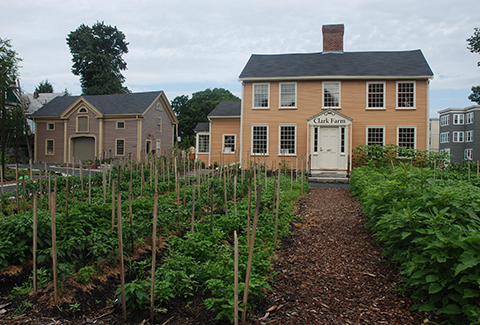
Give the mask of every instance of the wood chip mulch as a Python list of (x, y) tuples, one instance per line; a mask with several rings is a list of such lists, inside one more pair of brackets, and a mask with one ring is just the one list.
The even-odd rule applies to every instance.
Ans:
[(257, 307), (256, 324), (422, 324), (434, 321), (436, 325), (442, 322), (435, 315), (419, 312), (409, 310), (416, 302), (403, 295), (399, 288), (399, 277), (395, 269), (382, 255), (382, 247), (376, 243), (369, 230), (365, 227), (366, 219), (358, 202), (352, 197), (347, 189), (333, 188), (311, 188), (308, 194), (297, 206), (295, 214), (300, 217), (293, 227), (293, 235), (284, 240), (274, 267), (276, 274), (271, 291), (267, 292), (264, 305), (265, 310), (260, 312)]

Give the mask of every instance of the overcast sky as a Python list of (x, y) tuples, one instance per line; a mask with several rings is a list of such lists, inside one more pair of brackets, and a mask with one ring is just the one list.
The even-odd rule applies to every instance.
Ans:
[(0, 3), (0, 37), (10, 39), (13, 47), (22, 59), (20, 72), (23, 91), (31, 94), (41, 81), (47, 79), (54, 86), (55, 92), (62, 92), (67, 88), (74, 96), (81, 93), (79, 78), (71, 73), (72, 57), (66, 42), (67, 35), (83, 24), (91, 26), (98, 21), (114, 26), (124, 33), (129, 44), (129, 53), (124, 56), (128, 69), (124, 72), (125, 84), (132, 92), (164, 90), (170, 101), (179, 95), (187, 95), (210, 88), (224, 88), (241, 97), (241, 88), (238, 77), (251, 54), (322, 52), (322, 24), (345, 24), (344, 51), (388, 51), (421, 49), (435, 75), (431, 83), (431, 117), (437, 116), (436, 111), (448, 107), (464, 107), (474, 104), (467, 99), (473, 85), (480, 85), (480, 69), (477, 65), (480, 55), (468, 52), (466, 39), (473, 35), (474, 27), (479, 27), (480, 0), (408, 0), (398, 1), (376, 0), (338, 0), (334, 1), (304, 0), (287, 1), (279, 0), (220, 0), (216, 1), (186, 0), (157, 1), (151, 0), (94, 0), (70, 1), (26, 0), (4, 1)]

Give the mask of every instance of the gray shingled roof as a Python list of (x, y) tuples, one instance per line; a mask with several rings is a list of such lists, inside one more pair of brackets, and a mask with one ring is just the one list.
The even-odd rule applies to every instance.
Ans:
[(239, 79), (264, 78), (300, 77), (343, 76), (403, 76), (408, 77), (423, 76), (432, 77), (433, 73), (428, 64), (420, 49), (411, 51), (373, 52), (325, 52), (300, 54), (252, 55), (240, 75)]
[(239, 101), (222, 101), (207, 115), (210, 117), (221, 117), (226, 116), (224, 117), (240, 116), (241, 114), (241, 102)]
[(142, 114), (163, 91), (157, 91), (155, 92), (132, 93), (126, 94), (98, 95), (70, 96), (57, 97), (45, 105), (31, 116), (35, 117), (44, 116), (59, 116), (72, 104), (79, 98), (82, 97), (103, 114)]
[(195, 132), (202, 131), (209, 131), (209, 129), (210, 123), (208, 122), (199, 122), (196, 126), (194, 130)]

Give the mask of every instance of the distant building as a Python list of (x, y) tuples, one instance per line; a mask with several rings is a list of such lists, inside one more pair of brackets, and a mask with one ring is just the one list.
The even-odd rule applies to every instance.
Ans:
[(449, 108), (439, 111), (440, 128), (439, 147), (441, 152), (446, 152), (450, 154), (450, 158), (452, 162), (459, 163), (463, 161), (476, 160), (480, 160), (480, 105), (474, 105), (463, 108)]
[(439, 152), (439, 118), (430, 118), (429, 123), (429, 143), (428, 150), (436, 152)]
[(23, 102), (25, 110), (25, 114), (28, 120), (27, 121), (29, 126), (32, 133), (35, 133), (35, 126), (34, 122), (30, 118), (30, 116), (43, 106), (55, 98), (61, 96), (65, 96), (65, 93), (40, 93), (36, 92), (33, 94), (29, 94), (27, 93), (23, 94)]

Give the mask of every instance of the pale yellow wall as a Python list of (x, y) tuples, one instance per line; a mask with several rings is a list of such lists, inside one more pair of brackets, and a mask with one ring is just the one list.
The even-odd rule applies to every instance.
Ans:
[[(212, 119), (210, 124), (211, 130), (211, 146), (210, 150), (211, 154), (211, 165), (216, 161), (219, 165), (222, 164), (234, 163), (239, 161), (239, 152), (240, 144), (239, 146), (240, 136), (240, 117), (235, 119)], [(223, 153), (223, 134), (228, 135), (236, 135), (235, 153)]]

